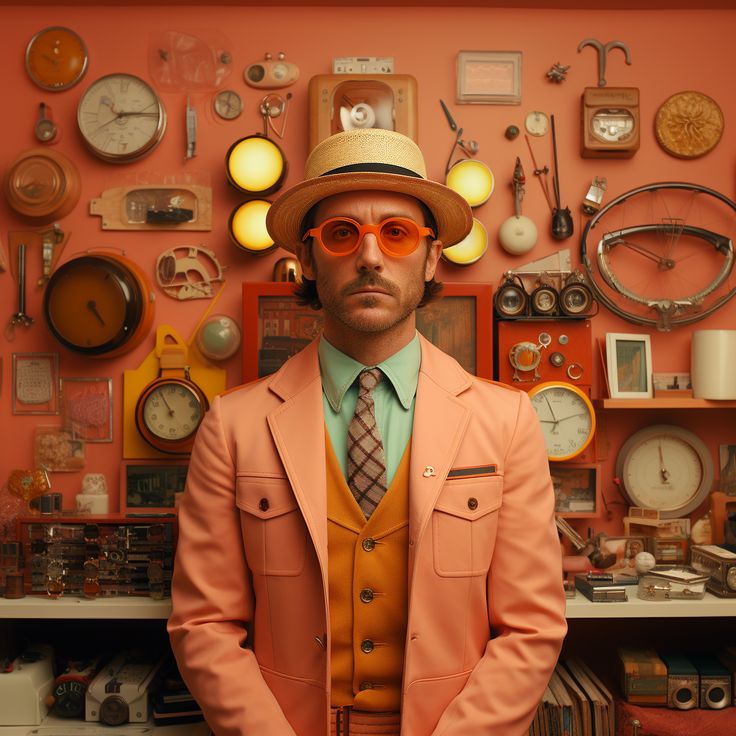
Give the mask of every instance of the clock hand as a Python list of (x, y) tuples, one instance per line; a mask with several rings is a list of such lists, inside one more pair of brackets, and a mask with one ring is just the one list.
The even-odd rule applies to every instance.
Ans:
[(658, 448), (659, 457), (660, 461), (660, 475), (663, 482), (667, 482), (669, 478), (669, 472), (664, 465), (663, 452), (662, 447), (660, 442)]
[(89, 300), (86, 305), (89, 310), (93, 313), (101, 325), (105, 326), (105, 322), (97, 309), (95, 300)]
[(543, 394), (543, 397), (545, 400), (549, 409), (554, 422), (557, 423), (558, 420), (555, 416), (554, 412), (548, 399), (546, 395), (547, 394)]
[(169, 414), (168, 415), (173, 417), (175, 413), (174, 411), (166, 399), (164, 394), (163, 391), (160, 394), (162, 400), (168, 410)]

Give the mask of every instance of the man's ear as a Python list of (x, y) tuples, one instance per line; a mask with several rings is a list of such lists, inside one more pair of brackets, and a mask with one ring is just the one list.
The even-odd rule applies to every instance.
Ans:
[(425, 281), (430, 281), (434, 276), (441, 254), (443, 247), (442, 241), (438, 240), (433, 240), (429, 247), (425, 264)]
[(305, 277), (311, 280), (315, 280), (315, 270), (313, 261), (311, 244), (302, 243), (299, 243), (295, 252), (301, 266), (302, 272)]

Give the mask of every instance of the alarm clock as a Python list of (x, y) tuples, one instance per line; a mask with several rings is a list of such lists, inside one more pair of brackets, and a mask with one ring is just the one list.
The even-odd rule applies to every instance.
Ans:
[(583, 158), (630, 158), (639, 149), (640, 135), (639, 89), (630, 87), (612, 88), (606, 87), (586, 87), (582, 96), (581, 119), (581, 154)]
[(127, 352), (139, 345), (148, 333), (153, 323), (155, 295), (151, 284), (144, 272), (136, 263), (121, 254), (91, 251), (75, 257), (58, 267), (50, 277), (44, 293), (43, 314), (51, 334), (70, 351), (93, 358), (105, 358), (117, 356)]
[(595, 435), (596, 421), (594, 408), (586, 393), (577, 386), (561, 381), (549, 381), (537, 385), (530, 389), (528, 393), (542, 429), (549, 461), (559, 462), (573, 459), (582, 453), (592, 441)]

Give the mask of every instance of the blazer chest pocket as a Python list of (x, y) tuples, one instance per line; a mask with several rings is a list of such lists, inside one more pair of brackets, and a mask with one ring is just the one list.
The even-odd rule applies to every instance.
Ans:
[(502, 503), (503, 483), (502, 475), (468, 480), (450, 480), (446, 482), (435, 506), (432, 519), (433, 529), (433, 551), (435, 571), (438, 575), (446, 577), (464, 577), (485, 575), (489, 568), (497, 531), (498, 511)]
[(295, 576), (300, 574), (304, 566), (306, 551), (307, 530), (291, 487), (286, 478), (249, 475), (238, 475), (236, 487), (236, 504), (240, 511), (242, 534), (246, 556), (250, 569), (257, 574), (280, 576)]

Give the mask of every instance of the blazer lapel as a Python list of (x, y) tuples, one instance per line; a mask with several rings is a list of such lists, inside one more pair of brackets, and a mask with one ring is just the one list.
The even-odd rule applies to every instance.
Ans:
[(267, 419), (273, 439), (314, 544), (323, 569), (327, 570), (327, 549), (325, 431), (320, 374), (317, 353), (317, 340), (290, 359), (271, 381), (270, 389), (284, 400), (283, 404), (268, 415)]
[(442, 487), (463, 439), (469, 421), (470, 411), (455, 397), (470, 385), (469, 379), (456, 362), (421, 337), (422, 359), (417, 392), (412, 440), (410, 471), (410, 538), (416, 543), (410, 547), (409, 569), (410, 584), (414, 565), (413, 555), (417, 547), (417, 541), (423, 534)]

